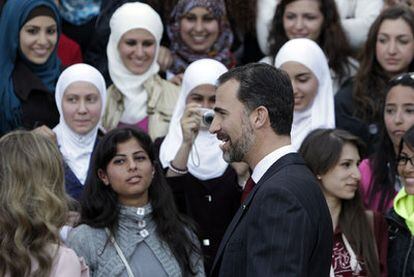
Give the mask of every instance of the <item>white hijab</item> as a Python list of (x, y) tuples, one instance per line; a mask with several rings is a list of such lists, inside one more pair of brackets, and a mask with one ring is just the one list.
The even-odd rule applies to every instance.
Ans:
[[(181, 118), (183, 115), (186, 104), (186, 100), (191, 91), (197, 86), (207, 84), (216, 85), (217, 78), (228, 70), (222, 63), (212, 59), (200, 59), (190, 64), (187, 68), (184, 73), (181, 91), (170, 124), (168, 133), (161, 146), (160, 151), (160, 160), (164, 168), (168, 167), (170, 163), (175, 157), (182, 142), (182, 129), (180, 123)], [(201, 180), (209, 180), (221, 176), (224, 172), (228, 165), (222, 157), (222, 152), (219, 146), (220, 142), (215, 135), (209, 133), (208, 130), (200, 129), (191, 150), (187, 166), (190, 173), (197, 178)]]
[(84, 135), (77, 134), (65, 123), (62, 107), (62, 101), (65, 91), (70, 84), (80, 81), (84, 81), (92, 84), (96, 87), (100, 94), (101, 100), (101, 118), (103, 115), (106, 98), (106, 86), (104, 78), (98, 70), (89, 65), (80, 63), (71, 66), (64, 70), (60, 76), (56, 85), (55, 98), (56, 104), (61, 117), (58, 125), (53, 130), (56, 134), (59, 148), (67, 164), (81, 183), (84, 184), (89, 166), (91, 156), (96, 139), (99, 126), (99, 123), (88, 133)]
[(307, 67), (316, 77), (318, 81), (318, 90), (311, 104), (304, 111), (294, 111), (293, 121), (291, 134), (292, 144), (297, 150), (306, 136), (313, 130), (319, 128), (335, 128), (334, 103), (332, 81), (327, 60), (325, 55), (319, 46), (312, 40), (305, 38), (299, 38), (290, 40), (284, 44), (277, 54), (275, 61), (275, 65), (278, 69), (285, 63), (290, 61), (297, 62)]
[[(143, 3), (136, 2), (124, 4), (115, 11), (110, 20), (110, 27), (111, 31), (107, 47), (108, 67), (110, 76), (117, 89), (124, 95), (124, 111), (121, 117), (121, 122), (129, 124), (135, 124), (143, 119), (147, 116), (147, 93), (143, 86), (144, 82), (159, 71), (159, 66), (156, 61), (157, 61), (160, 43), (163, 31), (163, 25), (160, 16), (148, 5)], [(138, 28), (145, 29), (153, 35), (156, 41), (156, 51), (154, 59), (152, 63), (146, 72), (140, 75), (133, 74), (126, 68), (121, 59), (118, 49), (118, 45), (122, 35), (131, 30)]]

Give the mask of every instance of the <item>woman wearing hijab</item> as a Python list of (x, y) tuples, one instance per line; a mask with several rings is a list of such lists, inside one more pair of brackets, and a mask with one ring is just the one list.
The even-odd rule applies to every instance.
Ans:
[(105, 106), (106, 94), (106, 88), (104, 79), (100, 72), (93, 67), (86, 64), (76, 64), (66, 69), (61, 75), (57, 83), (55, 96), (56, 102), (60, 115), (60, 119), (59, 123), (53, 130), (56, 134), (57, 141), (65, 162), (65, 180), (66, 190), (74, 199), (79, 199), (88, 174), (91, 156), (97, 140), (99, 124)]
[[(210, 59), (201, 59), (189, 65), (184, 74), (182, 90), (174, 112), (168, 133), (161, 145), (159, 157), (162, 165), (167, 171), (167, 180), (173, 190), (179, 210), (191, 217), (199, 224), (203, 250), (205, 257), (206, 272), (210, 269), (214, 257), (226, 228), (240, 204), (240, 189), (238, 185), (238, 176), (235, 170), (222, 159), (222, 152), (219, 147), (220, 142), (215, 135), (209, 133), (207, 124), (203, 122), (202, 115), (212, 108), (215, 102), (215, 83), (219, 76), (228, 70), (220, 62)], [(240, 177), (241, 183), (248, 178)]]
[(289, 74), (293, 87), (295, 100), (293, 121), (291, 135), (293, 146), (298, 150), (304, 138), (313, 130), (319, 128), (335, 128), (334, 104), (333, 97), (332, 82), (326, 57), (320, 47), (314, 41), (304, 38), (299, 38), (290, 40), (284, 44), (278, 53), (275, 59), (275, 66), (284, 70)]
[(175, 75), (183, 73), (189, 64), (199, 59), (208, 58), (214, 59), (222, 63), (229, 68), (234, 66), (234, 60), (230, 50), (233, 40), (233, 35), (227, 17), (224, 1), (190, 0), (180, 0), (173, 9), (167, 29), (168, 34), (171, 43), (170, 47), (173, 57), (173, 64), (169, 70)]
[(166, 135), (169, 123), (179, 90), (175, 85), (160, 78), (158, 74), (159, 68), (157, 60), (163, 28), (160, 17), (148, 4), (137, 3), (126, 3), (116, 10), (110, 21), (111, 32), (107, 48), (109, 72), (113, 83), (108, 89), (108, 100), (103, 121), (103, 126), (107, 131), (122, 125), (130, 125), (137, 126), (148, 132), (152, 139)]
[(60, 20), (57, 8), (52, 0), (22, 0), (18, 1), (7, 1), (2, 10), (0, 21), (0, 107), (0, 135), (20, 127), (31, 129), (39, 125), (44, 124), (52, 128), (58, 123), (58, 113), (54, 100), (55, 85), (60, 73), (60, 63), (56, 54), (56, 47), (60, 32)]

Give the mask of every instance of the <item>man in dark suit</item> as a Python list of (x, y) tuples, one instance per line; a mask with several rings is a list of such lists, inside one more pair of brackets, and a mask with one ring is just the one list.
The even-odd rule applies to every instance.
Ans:
[(331, 219), (327, 205), (316, 178), (306, 166), (302, 158), (295, 152), (290, 143), (290, 135), (294, 103), (292, 87), (288, 75), (269, 65), (255, 63), (232, 69), (220, 77), (216, 92), (215, 117), (209, 130), (224, 142), (221, 146), (224, 159), (229, 162), (245, 161), (252, 170), (252, 181), (247, 182), (244, 191), (247, 196), (227, 229), (220, 246), (212, 270), (212, 276), (238, 277), (249, 276), (256, 277), (273, 276), (318, 277), (329, 276), (332, 251), (333, 232)]

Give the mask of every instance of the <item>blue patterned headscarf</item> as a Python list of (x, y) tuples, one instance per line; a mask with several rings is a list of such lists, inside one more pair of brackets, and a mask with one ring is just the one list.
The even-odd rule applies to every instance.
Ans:
[(40, 6), (46, 6), (55, 14), (55, 18), (57, 22), (58, 37), (59, 37), (61, 24), (58, 10), (53, 0), (8, 0), (4, 6), (0, 18), (0, 112), (0, 134), (14, 129), (20, 126), (21, 111), (21, 107), (20, 101), (15, 93), (13, 84), (12, 75), (15, 65), (16, 59), (21, 59), (52, 93), (54, 92), (55, 84), (60, 73), (60, 62), (57, 56), (56, 51), (57, 45), (52, 53), (46, 63), (40, 65), (34, 64), (29, 61), (23, 56), (19, 46), (19, 34), (22, 27), (25, 23), (28, 16), (32, 10)]
[[(232, 66), (232, 59), (230, 49), (233, 42), (233, 35), (227, 18), (225, 6), (223, 0), (217, 0), (213, 1), (209, 0), (180, 0), (176, 5), (171, 14), (170, 21), (167, 27), (167, 32), (171, 42), (170, 48), (174, 59), (174, 63), (170, 69), (174, 74), (183, 73), (189, 64), (199, 59), (206, 58), (214, 59), (222, 63), (228, 68)], [(193, 52), (182, 40), (180, 34), (180, 22), (182, 17), (191, 10), (197, 7), (201, 7), (206, 8), (219, 23), (220, 34), (216, 41), (211, 48), (208, 53), (201, 54)]]
[(59, 8), (62, 18), (71, 23), (78, 26), (86, 23), (99, 14), (102, 0), (60, 0), (60, 4)]

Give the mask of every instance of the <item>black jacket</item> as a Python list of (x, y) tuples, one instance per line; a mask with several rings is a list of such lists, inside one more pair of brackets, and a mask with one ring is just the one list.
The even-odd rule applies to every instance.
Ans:
[(306, 166), (302, 158), (296, 152), (285, 155), (276, 161), (266, 172), (244, 201), (227, 229), (219, 248), (212, 268), (211, 277), (224, 277), (282, 276), (301, 276), (314, 277), (329, 276), (332, 256), (333, 241), (332, 222), (326, 202), (316, 178)]
[(397, 214), (393, 208), (385, 215), (389, 226), (388, 260), (388, 268), (389, 276), (398, 277), (414, 276), (414, 238), (411, 234), (406, 224), (404, 219)]
[(44, 85), (40, 79), (21, 61), (16, 61), (15, 68), (12, 75), (15, 93), (21, 102), (22, 115), (21, 119), (23, 128), (30, 130), (41, 125), (45, 125), (51, 128), (55, 127), (59, 121), (59, 113), (56, 106), (54, 92), (50, 92)]
[(357, 116), (355, 114), (355, 105), (352, 98), (352, 94), (354, 87), (354, 83), (352, 78), (347, 81), (344, 84), (335, 96), (334, 100), (335, 106), (335, 118), (336, 128), (345, 130), (360, 138), (367, 146), (368, 150), (368, 154), (372, 154), (375, 150), (375, 146), (379, 139), (380, 130), (380, 126), (379, 122), (366, 122)]

